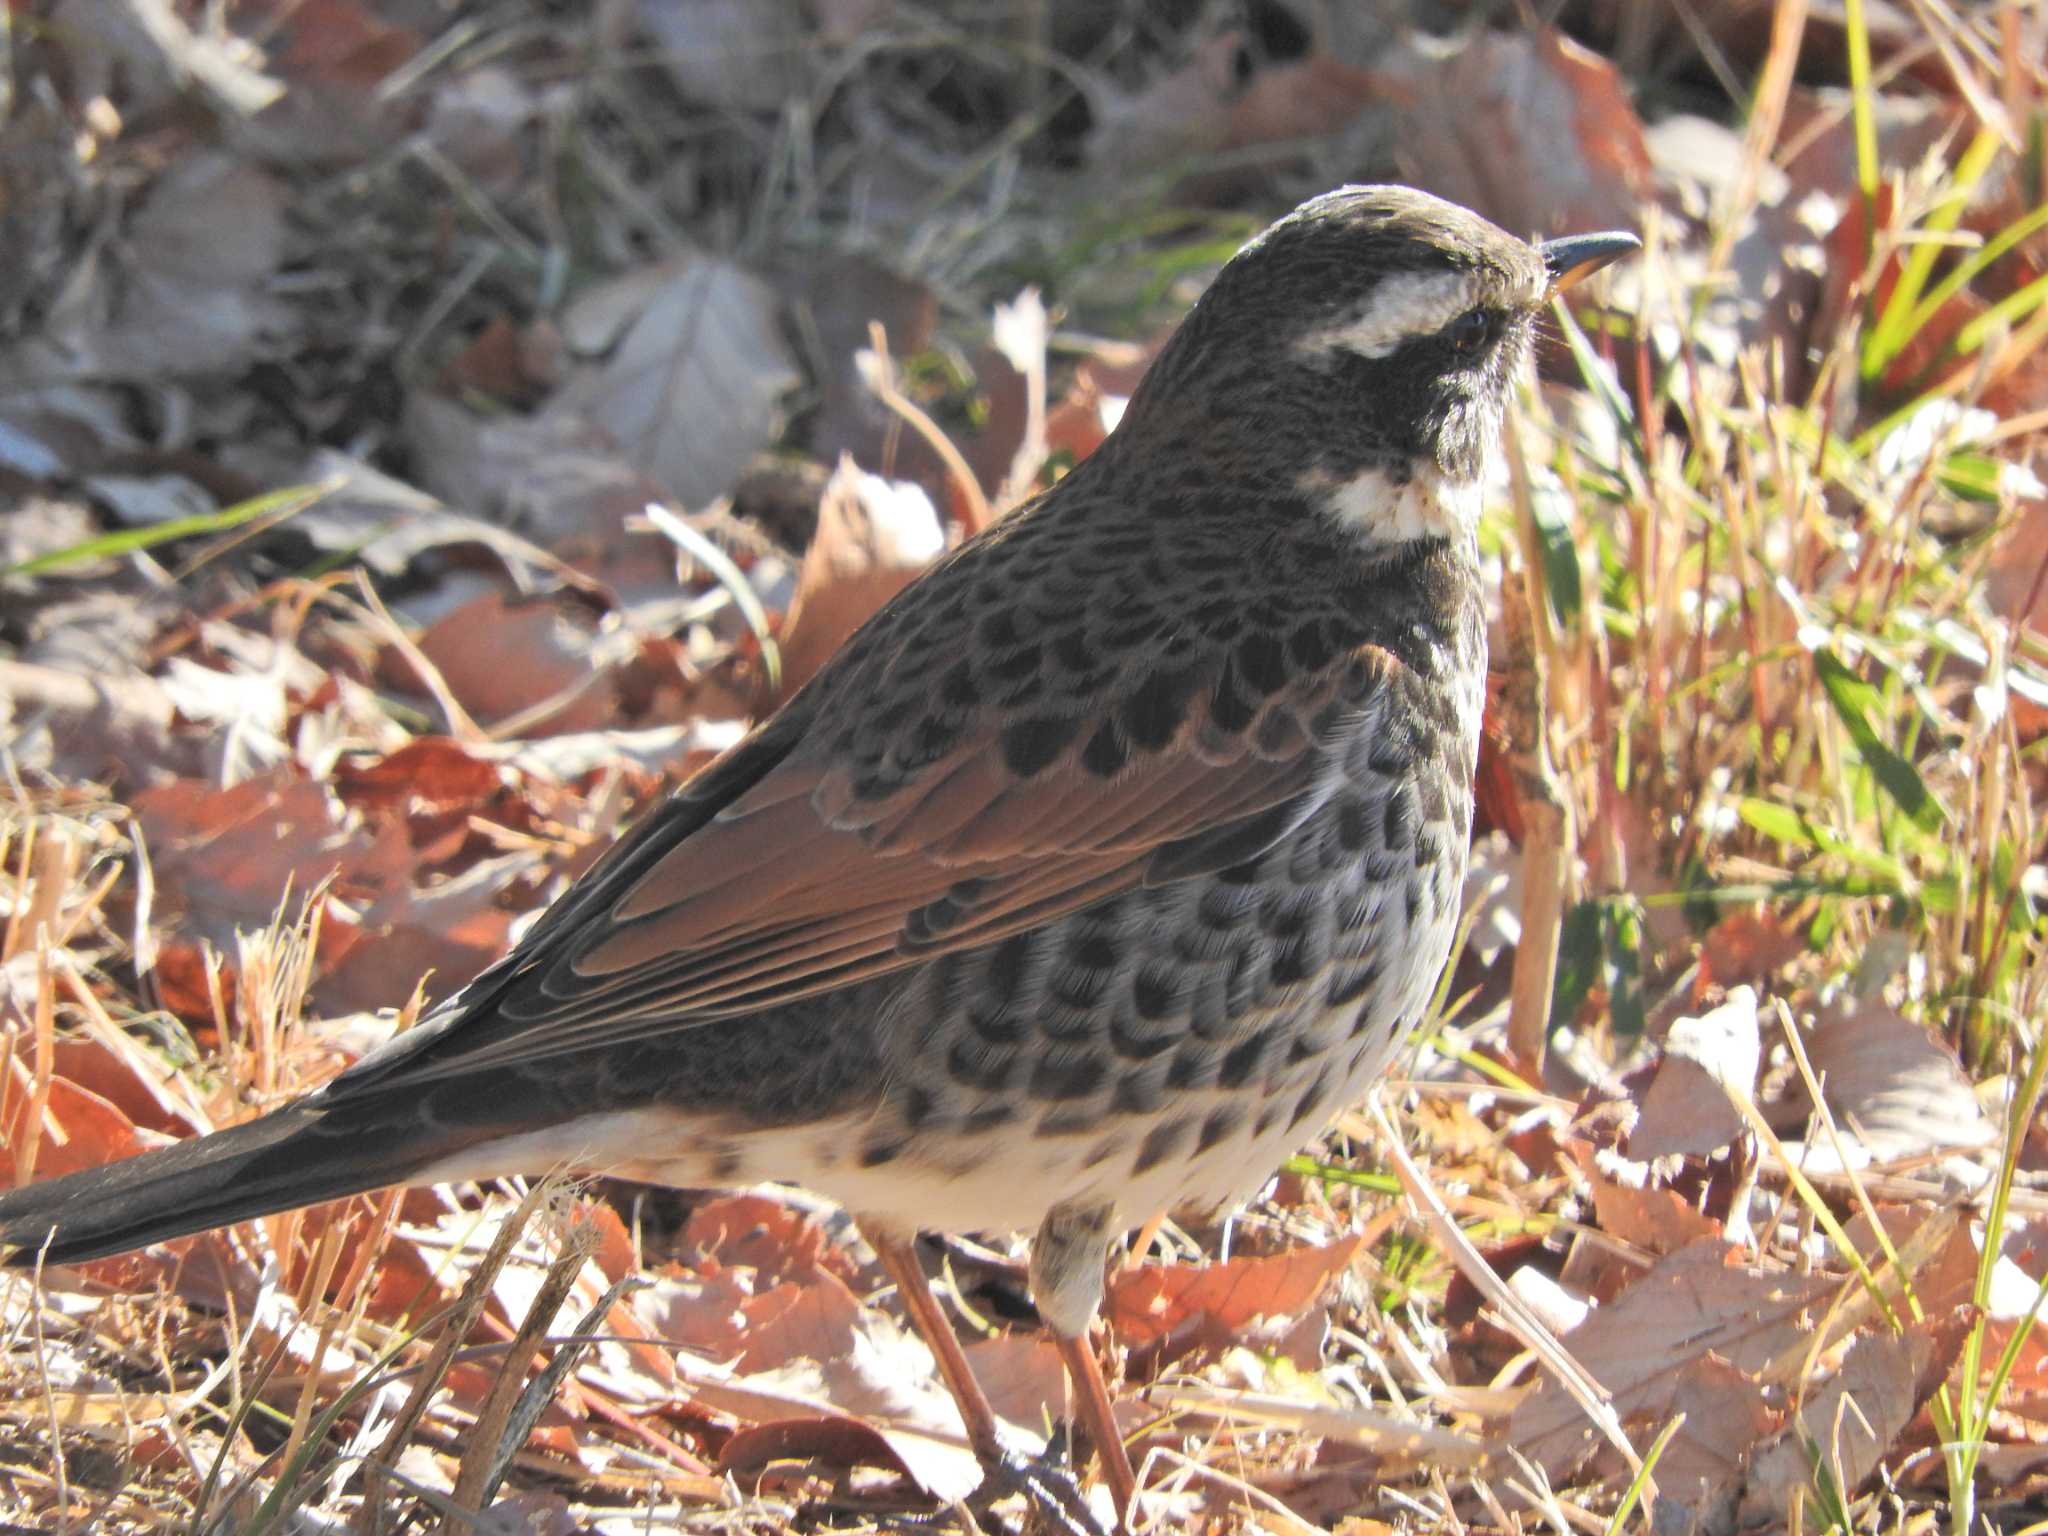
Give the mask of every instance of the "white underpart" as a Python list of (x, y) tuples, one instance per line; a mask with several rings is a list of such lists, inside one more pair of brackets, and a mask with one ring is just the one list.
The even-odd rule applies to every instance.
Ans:
[(1482, 480), (1455, 478), (1431, 471), (1419, 471), (1404, 485), (1396, 486), (1388, 475), (1376, 469), (1367, 469), (1341, 482), (1325, 471), (1313, 471), (1301, 479), (1299, 488), (1310, 501), (1322, 504), (1337, 521), (1366, 535), (1373, 542), (1390, 542), (1426, 538), (1468, 538), (1476, 527), (1482, 508)]
[(1368, 358), (1386, 357), (1408, 341), (1434, 334), (1481, 301), (1481, 287), (1474, 274), (1442, 271), (1392, 274), (1376, 285), (1357, 314), (1302, 339), (1300, 350), (1314, 355), (1341, 349)]
[(516, 1174), (539, 1176), (558, 1171), (580, 1174), (610, 1174), (651, 1183), (687, 1185), (717, 1182), (712, 1169), (727, 1140), (702, 1117), (688, 1117), (670, 1108), (653, 1108), (595, 1113), (564, 1124), (484, 1141), (419, 1170), (409, 1182), (421, 1184), (482, 1180)]

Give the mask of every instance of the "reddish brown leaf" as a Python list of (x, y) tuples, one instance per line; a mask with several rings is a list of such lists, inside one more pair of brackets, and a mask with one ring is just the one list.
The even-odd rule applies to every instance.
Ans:
[(1805, 935), (1777, 913), (1758, 909), (1740, 911), (1720, 921), (1710, 930), (1701, 949), (1702, 983), (1729, 987), (1762, 981), (1807, 951)]
[(1238, 1341), (1254, 1324), (1267, 1319), (1287, 1320), (1313, 1306), (1333, 1279), (1347, 1269), (1363, 1249), (1363, 1238), (1353, 1235), (1321, 1248), (1298, 1248), (1268, 1257), (1239, 1258), (1213, 1265), (1143, 1265), (1121, 1271), (1110, 1280), (1103, 1312), (1119, 1342), (1133, 1349), (1164, 1344), (1175, 1355), (1197, 1347), (1219, 1348)]
[(1405, 79), (1382, 78), (1382, 85), (1401, 94), (1397, 150), (1414, 184), (1476, 209), (1511, 231), (1540, 235), (1633, 226), (1652, 191), (1652, 168), (1641, 125), (1615, 67), (1552, 29), (1479, 33), (1449, 60), (1419, 62)]
[(350, 805), (364, 810), (436, 812), (477, 805), (495, 795), (504, 785), (504, 772), (494, 763), (472, 755), (458, 743), (444, 736), (419, 737), (380, 759), (342, 758), (332, 771), (336, 792)]
[(1809, 1444), (1817, 1443), (1825, 1466), (1844, 1495), (1860, 1489), (1924, 1403), (1942, 1383), (1958, 1357), (1975, 1313), (1963, 1307), (1912, 1322), (1901, 1335), (1881, 1332), (1860, 1337), (1850, 1349), (1839, 1371), (1816, 1391), (1805, 1393), (1798, 1415), (1775, 1440), (1759, 1449), (1751, 1463), (1742, 1498), (1741, 1525), (1750, 1530), (1788, 1515), (1792, 1502), (1811, 1488), (1814, 1474)]
[(1589, 1184), (1600, 1228), (1617, 1239), (1659, 1255), (1672, 1253), (1698, 1240), (1721, 1237), (1721, 1224), (1698, 1210), (1670, 1188), (1632, 1188), (1607, 1176), (1598, 1166), (1592, 1148), (1575, 1140), (1565, 1146)]
[(802, 1283), (825, 1271), (849, 1281), (855, 1270), (849, 1258), (831, 1242), (825, 1231), (805, 1213), (788, 1204), (762, 1195), (741, 1194), (711, 1198), (694, 1209), (678, 1240), (679, 1251), (697, 1268), (708, 1258), (721, 1268), (745, 1267), (754, 1271), (761, 1288), (786, 1280)]
[(783, 693), (785, 697), (807, 682), (853, 631), (916, 576), (944, 549), (944, 537), (929, 499), (917, 487), (862, 473), (850, 458), (842, 457), (820, 503), (817, 529), (803, 563), (780, 641)]
[[(1712, 1354), (1742, 1372), (1755, 1373), (1809, 1334), (1814, 1309), (1841, 1283), (1830, 1276), (1780, 1273), (1732, 1263), (1730, 1250), (1717, 1239), (1702, 1239), (1669, 1255), (1614, 1302), (1600, 1308), (1562, 1340), (1567, 1350), (1610, 1395), (1623, 1420), (1666, 1419), (1685, 1367)], [(1602, 1442), (1576, 1401), (1548, 1376), (1513, 1411), (1506, 1428), (1506, 1441), (1543, 1467), (1554, 1482), (1578, 1468)]]

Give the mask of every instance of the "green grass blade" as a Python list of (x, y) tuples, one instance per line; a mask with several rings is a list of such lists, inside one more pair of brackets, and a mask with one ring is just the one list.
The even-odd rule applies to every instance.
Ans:
[(1905, 321), (1905, 335), (1909, 337), (1927, 324), (1944, 305), (2017, 245), (2048, 225), (2048, 203), (2044, 203), (2011, 223), (1976, 250), (1962, 257), (1955, 266), (1919, 303)]
[(1813, 654), (1816, 673), (1836, 713), (1848, 731), (1857, 751), (1879, 785), (1922, 832), (1937, 834), (1947, 819), (1946, 810), (1929, 790), (1913, 765), (1882, 740), (1871, 721), (1872, 712), (1882, 712), (1882, 699), (1877, 690), (1857, 676), (1832, 651), (1822, 647)]
[[(1891, 294), (1863, 346), (1859, 369), (1865, 381), (1877, 378), (1932, 315), (1918, 302), (1946, 242), (1928, 238), (1910, 246)], [(1969, 201), (1970, 194), (1985, 173), (2002, 144), (1997, 134), (1988, 128), (1981, 130), (1965, 151), (1950, 176), (1948, 192), (1926, 218), (1923, 227), (1931, 236), (1953, 231)]]
[(265, 517), (288, 518), (311, 506), (340, 487), (339, 479), (285, 488), (240, 502), (218, 512), (176, 519), (146, 527), (116, 530), (0, 569), (0, 577), (32, 576), (95, 560), (126, 554), (180, 539), (224, 532)]
[(1618, 1504), (1606, 1527), (1605, 1536), (1619, 1536), (1650, 1482), (1659, 1459), (1686, 1420), (1685, 1413), (1677, 1413), (1663, 1428), (1643, 1456), (1641, 1465)]
[(1997, 327), (2016, 327), (2048, 302), (2048, 274), (2035, 279), (1997, 303), (1958, 331), (1954, 345), (1956, 353), (1965, 355), (1980, 348)]
[(1845, 0), (1845, 21), (1858, 185), (1872, 218), (1869, 233), (1875, 239), (1875, 202), (1880, 182), (1880, 171), (1868, 26), (1863, 0)]

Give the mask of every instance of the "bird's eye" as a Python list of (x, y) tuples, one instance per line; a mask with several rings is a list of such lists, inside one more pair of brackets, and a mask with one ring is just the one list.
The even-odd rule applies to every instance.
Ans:
[(1495, 319), (1491, 312), (1482, 308), (1474, 308), (1457, 317), (1444, 328), (1442, 335), (1453, 351), (1462, 354), (1471, 354), (1481, 349), (1492, 337), (1495, 327)]

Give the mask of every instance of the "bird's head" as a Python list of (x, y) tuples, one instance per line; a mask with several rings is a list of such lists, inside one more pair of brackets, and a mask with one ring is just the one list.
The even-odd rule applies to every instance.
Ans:
[(1531, 244), (1452, 203), (1402, 186), (1346, 186), (1308, 201), (1255, 238), (1226, 265), (1156, 364), (1130, 410), (1141, 433), (1148, 411), (1187, 434), (1191, 416), (1223, 427), (1226, 463), (1272, 482), (1275, 476), (1374, 544), (1470, 531), (1515, 374), (1527, 356), (1536, 321), (1553, 293), (1639, 246), (1631, 234), (1595, 234)]

